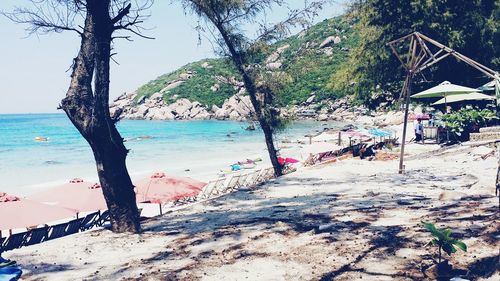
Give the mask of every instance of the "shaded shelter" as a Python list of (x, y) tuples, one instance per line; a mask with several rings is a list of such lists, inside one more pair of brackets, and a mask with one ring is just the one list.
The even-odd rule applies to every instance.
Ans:
[(176, 177), (168, 176), (164, 173), (160, 172), (154, 174), (148, 178), (140, 181), (136, 183), (136, 192), (137, 202), (144, 203), (156, 203), (160, 205), (160, 214), (162, 213), (161, 204), (195, 196), (199, 193), (206, 184), (207, 183), (186, 177)]
[(52, 205), (68, 208), (74, 210), (79, 213), (92, 211), (103, 210), (107, 210), (107, 205), (102, 192), (101, 186), (96, 183), (87, 182), (78, 178), (76, 178), (69, 181), (69, 183), (54, 187), (29, 196), (28, 199)]
[(44, 224), (58, 220), (74, 217), (77, 213), (76, 211), (58, 206), (53, 206), (41, 203), (28, 199), (24, 199), (1, 192), (0, 193), (0, 230), (7, 230), (21, 228), (25, 228)]

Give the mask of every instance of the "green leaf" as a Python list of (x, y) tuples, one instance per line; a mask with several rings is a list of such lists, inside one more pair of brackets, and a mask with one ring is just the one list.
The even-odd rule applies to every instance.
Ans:
[(453, 246), (453, 245), (447, 243), (443, 245), (442, 248), (450, 257), (455, 251), (456, 253), (456, 249)]
[(462, 251), (467, 252), (467, 248), (466, 244), (460, 241), (455, 241), (454, 244), (455, 245), (462, 250)]

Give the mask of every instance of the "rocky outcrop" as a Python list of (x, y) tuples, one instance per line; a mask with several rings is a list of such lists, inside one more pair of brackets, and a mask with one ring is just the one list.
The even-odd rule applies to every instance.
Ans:
[(338, 36), (328, 36), (319, 46), (319, 48), (329, 47), (330, 46), (338, 44), (343, 40)]
[[(120, 115), (121, 118), (130, 119), (161, 120), (207, 120), (211, 119), (244, 121), (252, 117), (254, 112), (250, 99), (245, 93), (244, 87), (240, 89), (237, 94), (225, 100), (221, 107), (214, 105), (209, 108), (196, 101), (193, 102), (185, 98), (178, 98), (166, 105), (163, 93), (156, 93), (148, 98), (136, 99), (136, 93), (126, 94), (119, 97), (112, 103), (110, 111), (113, 116)], [(310, 119), (320, 121), (340, 121), (356, 123), (364, 125), (381, 127), (402, 124), (404, 116), (402, 112), (396, 111), (382, 112), (371, 114), (364, 106), (352, 106), (352, 98), (346, 97), (335, 100), (317, 101), (317, 97), (313, 92), (304, 102), (298, 105), (288, 106), (279, 110), (284, 117), (295, 119)], [(237, 82), (227, 80), (224, 82), (237, 84)]]
[(136, 94), (124, 94), (117, 98), (111, 105), (110, 112), (113, 117), (119, 116), (120, 118), (129, 119), (160, 120), (206, 120), (210, 119), (227, 120), (236, 120), (240, 121), (247, 120), (253, 110), (249, 97), (245, 94), (243, 89), (238, 94), (233, 96), (225, 101), (221, 108), (215, 105), (209, 108), (196, 101), (193, 102), (184, 98), (180, 98), (171, 103), (166, 104), (162, 93), (156, 93), (150, 97), (136, 100)]

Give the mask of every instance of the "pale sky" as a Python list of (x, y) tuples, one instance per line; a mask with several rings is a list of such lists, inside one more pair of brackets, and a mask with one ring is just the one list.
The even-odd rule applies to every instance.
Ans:
[[(75, 32), (56, 33), (45, 35), (32, 35), (28, 37), (24, 25), (14, 23), (0, 15), (0, 33), (2, 39), (0, 43), (0, 114), (9, 113), (42, 113), (57, 112), (57, 106), (65, 94), (68, 86), (70, 73), (66, 72), (78, 51), (80, 39)], [(174, 70), (185, 64), (205, 58), (214, 56), (212, 47), (208, 41), (203, 39), (202, 44), (198, 46), (198, 36), (194, 28), (196, 24), (196, 16), (185, 15), (178, 1), (156, 0), (150, 12), (151, 16), (144, 25), (152, 29), (144, 33), (156, 39), (150, 40), (135, 37), (133, 42), (122, 40), (115, 43), (115, 50), (118, 54), (115, 58), (120, 65), (111, 64), (111, 100), (124, 92), (130, 92), (149, 81), (163, 74)], [(321, 11), (315, 22), (341, 14), (345, 7), (340, 4), (332, 4)], [(25, 0), (1, 0), (0, 10), (11, 11), (14, 5), (21, 6), (30, 4)], [(292, 0), (288, 2), (293, 8), (304, 4), (304, 0)], [(280, 15), (280, 11), (273, 11), (274, 16)]]

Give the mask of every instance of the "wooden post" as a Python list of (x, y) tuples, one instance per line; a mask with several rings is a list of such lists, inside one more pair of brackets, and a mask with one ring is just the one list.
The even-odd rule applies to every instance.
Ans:
[(404, 153), (406, 136), (409, 106), (410, 97), (411, 93), (411, 86), (412, 78), (413, 74), (409, 71), (407, 79), (408, 83), (405, 83), (406, 87), (406, 92), (405, 90), (406, 96), (405, 107), (404, 122), (403, 133), (401, 147), (400, 159), (399, 168), (399, 174), (403, 174), (404, 172)]
[(338, 145), (341, 146), (341, 133), (339, 130), (338, 135)]

